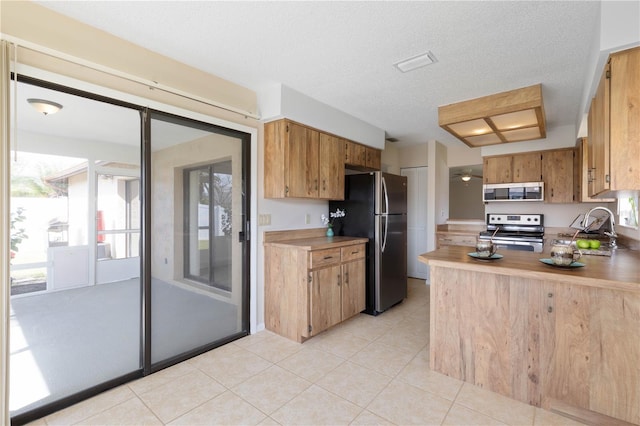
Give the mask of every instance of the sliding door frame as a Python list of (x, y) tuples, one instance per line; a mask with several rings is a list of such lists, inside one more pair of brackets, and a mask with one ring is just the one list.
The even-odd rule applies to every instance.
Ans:
[[(119, 92), (117, 97), (105, 96), (92, 91), (84, 90), (69, 86), (68, 82), (60, 83), (21, 74), (17, 77), (19, 82), (25, 83), (139, 111), (141, 120), (140, 195), (141, 208), (140, 251), (141, 308), (140, 315), (140, 337), (141, 341), (139, 369), (75, 393), (21, 414), (11, 417), (12, 424), (19, 425), (28, 423), (80, 402), (105, 391), (150, 374), (230, 342), (257, 330), (256, 280), (257, 268), (254, 260), (257, 254), (256, 233), (250, 226), (251, 221), (257, 214), (251, 211), (252, 200), (257, 200), (257, 195), (251, 192), (258, 180), (253, 171), (257, 170), (257, 129), (187, 110)], [(240, 237), (245, 239), (243, 246), (242, 321), (243, 326), (240, 332), (226, 338), (154, 364), (151, 361), (151, 204), (151, 117), (156, 114), (185, 119), (218, 129), (219, 133), (233, 134), (237, 138), (239, 133), (243, 133), (242, 139), (243, 197), (242, 205), (245, 215)], [(79, 86), (86, 86), (82, 81), (73, 81)], [(159, 109), (152, 109), (140, 105), (152, 105)], [(10, 79), (16, 78), (12, 71)], [(9, 357), (8, 340), (6, 351)]]

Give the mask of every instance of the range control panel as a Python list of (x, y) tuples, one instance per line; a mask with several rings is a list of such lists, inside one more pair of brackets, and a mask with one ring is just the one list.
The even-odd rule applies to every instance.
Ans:
[(544, 214), (501, 214), (491, 213), (487, 215), (487, 225), (533, 225), (538, 226), (543, 225)]

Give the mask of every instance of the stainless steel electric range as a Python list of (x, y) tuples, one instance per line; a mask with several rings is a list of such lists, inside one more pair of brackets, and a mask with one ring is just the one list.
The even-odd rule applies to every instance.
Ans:
[(544, 239), (544, 214), (503, 214), (489, 213), (486, 218), (487, 230), (480, 233), (479, 239), (489, 240), (494, 234), (493, 241), (500, 249), (530, 251), (539, 253), (543, 251)]

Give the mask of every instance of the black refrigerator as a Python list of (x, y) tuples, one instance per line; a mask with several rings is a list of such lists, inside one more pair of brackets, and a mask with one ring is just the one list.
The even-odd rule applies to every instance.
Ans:
[(376, 315), (399, 303), (407, 296), (407, 177), (380, 172), (346, 175), (345, 180), (345, 201), (329, 201), (330, 212), (338, 208), (346, 211), (346, 215), (335, 226), (338, 235), (368, 238), (366, 264), (366, 313)]

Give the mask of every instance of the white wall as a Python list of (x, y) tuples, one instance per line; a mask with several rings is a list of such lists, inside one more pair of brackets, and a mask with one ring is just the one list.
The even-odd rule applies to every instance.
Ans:
[(447, 164), (449, 168), (453, 167), (477, 165), (483, 163), (481, 148), (470, 148), (466, 146), (460, 147), (447, 147)]
[(385, 149), (385, 131), (366, 122), (307, 96), (279, 83), (260, 93), (258, 97), (258, 102), (263, 121), (270, 121), (274, 119), (284, 117), (315, 128), (379, 149)]
[(573, 221), (579, 214), (588, 212), (592, 208), (600, 205), (609, 207), (615, 213), (616, 207), (615, 203), (604, 203), (600, 204), (596, 203), (555, 204), (553, 204), (539, 202), (490, 202), (485, 205), (485, 213), (513, 213), (517, 214), (540, 213), (545, 214), (544, 223), (545, 227), (569, 227)]
[(394, 174), (400, 174), (400, 148), (393, 143), (387, 142), (385, 144), (385, 148), (381, 155), (381, 171)]

